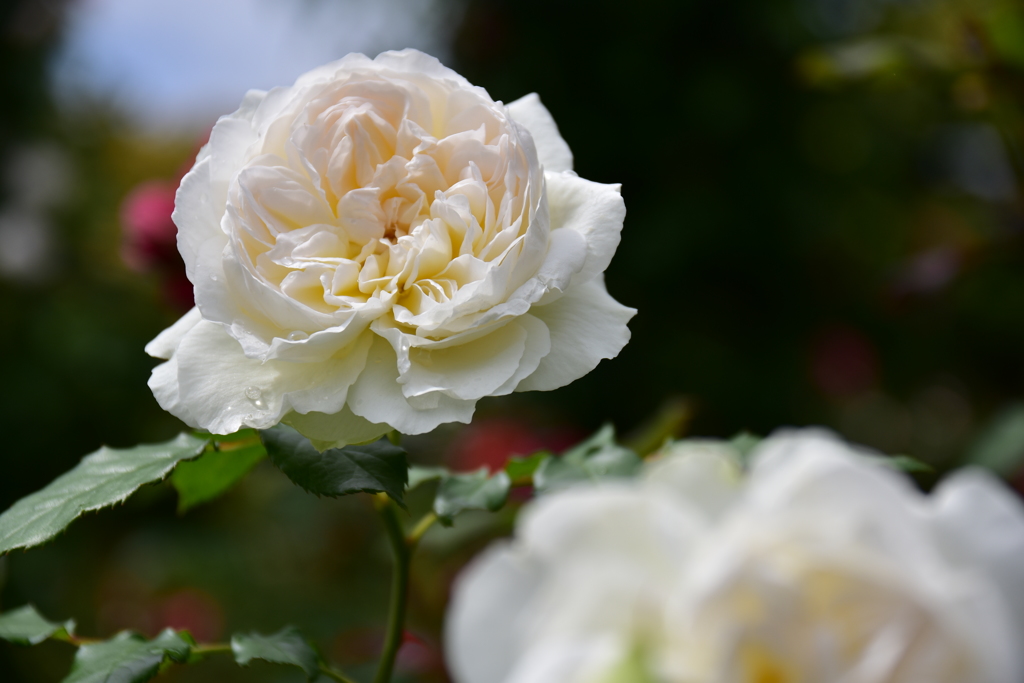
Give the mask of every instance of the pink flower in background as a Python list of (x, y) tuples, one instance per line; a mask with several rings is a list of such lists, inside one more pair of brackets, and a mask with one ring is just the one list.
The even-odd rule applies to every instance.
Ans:
[(177, 182), (147, 181), (136, 186), (124, 199), (121, 206), (121, 220), (123, 235), (122, 257), (127, 266), (138, 272), (157, 272), (162, 276), (164, 296), (170, 305), (182, 310), (187, 310), (193, 306), (193, 292), (176, 245), (177, 229), (171, 219)]
[(121, 207), (121, 219), (124, 236), (123, 256), (127, 265), (137, 271), (144, 272), (159, 266), (172, 258), (180, 261), (176, 246), (177, 229), (171, 219), (174, 206), (175, 185), (160, 181), (147, 181), (136, 186), (123, 201)]

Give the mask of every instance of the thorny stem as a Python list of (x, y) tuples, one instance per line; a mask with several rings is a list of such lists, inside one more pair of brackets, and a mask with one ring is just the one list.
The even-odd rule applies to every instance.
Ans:
[(415, 540), (407, 540), (398, 515), (396, 504), (384, 494), (377, 494), (375, 502), (384, 524), (392, 551), (394, 563), (391, 590), (391, 602), (389, 608), (386, 637), (379, 665), (373, 683), (390, 683), (396, 657), (402, 642), (407, 603), (409, 568)]

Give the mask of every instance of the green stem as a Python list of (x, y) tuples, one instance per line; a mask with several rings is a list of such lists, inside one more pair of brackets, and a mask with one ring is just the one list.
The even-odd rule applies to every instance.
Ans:
[(354, 683), (356, 682), (346, 676), (342, 673), (329, 667), (329, 666), (322, 664), (320, 666), (320, 672), (330, 678), (341, 683)]
[(232, 653), (233, 651), (230, 644), (222, 644), (217, 643), (213, 644), (198, 644), (191, 649), (192, 654), (201, 655), (224, 653)]
[(384, 494), (377, 494), (376, 501), (377, 507), (382, 517), (392, 551), (394, 563), (391, 590), (391, 602), (389, 608), (387, 630), (380, 662), (373, 683), (390, 683), (397, 654), (402, 642), (407, 602), (410, 562), (414, 543), (407, 542), (398, 514), (396, 504)]
[(423, 516), (416, 524), (406, 537), (407, 543), (413, 546), (421, 539), (424, 534), (438, 519), (436, 513), (430, 512)]

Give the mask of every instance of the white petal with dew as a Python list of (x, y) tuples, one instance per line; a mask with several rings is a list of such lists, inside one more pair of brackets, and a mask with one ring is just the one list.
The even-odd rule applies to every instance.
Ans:
[(246, 357), (238, 343), (218, 324), (204, 321), (195, 327), (182, 341), (175, 356), (178, 366), (179, 391), (182, 403), (188, 405), (198, 424), (213, 433), (228, 434), (244, 427), (267, 428), (276, 424), (289, 411), (309, 412), (315, 410), (336, 412), (341, 410), (351, 385), (362, 371), (372, 339), (369, 333), (329, 360), (322, 363), (310, 364), (270, 361), (263, 363)]

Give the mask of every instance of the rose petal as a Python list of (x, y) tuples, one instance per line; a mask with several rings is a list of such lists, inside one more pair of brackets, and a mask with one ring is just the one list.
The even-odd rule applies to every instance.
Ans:
[(490, 395), (497, 396), (506, 395), (513, 392), (521, 381), (536, 371), (542, 359), (550, 353), (551, 347), (551, 335), (546, 325), (541, 320), (531, 315), (527, 314), (517, 318), (515, 322), (527, 331), (526, 345), (517, 370), (502, 386), (493, 391)]
[(441, 392), (458, 399), (475, 400), (493, 393), (513, 376), (521, 364), (528, 334), (526, 329), (514, 320), (481, 338), (456, 346), (439, 349), (409, 349), (409, 370), (401, 374), (398, 381), (402, 384), (402, 393), (407, 397), (421, 396), (431, 392)]
[(521, 632), (528, 615), (530, 601), (539, 585), (539, 567), (511, 549), (508, 545), (499, 543), (492, 546), (475, 558), (455, 582), (446, 622), (445, 641), (448, 663), (456, 680), (468, 683), (503, 683), (521, 656)]
[(333, 414), (314, 412), (303, 414), (290, 412), (281, 421), (293, 427), (309, 439), (318, 450), (323, 450), (372, 441), (389, 432), (391, 427), (385, 424), (374, 424), (354, 414), (346, 405), (340, 412)]
[(573, 171), (573, 155), (568, 145), (561, 136), (553, 118), (536, 93), (531, 93), (508, 104), (507, 107), (509, 115), (518, 123), (527, 129), (534, 141), (540, 162), (546, 171), (554, 172)]
[(196, 264), (203, 249), (211, 241), (216, 243), (218, 252), (227, 242), (227, 237), (220, 225), (226, 203), (226, 185), (224, 189), (224, 202), (214, 199), (210, 173), (211, 159), (206, 157), (196, 163), (184, 177), (176, 193), (172, 220), (177, 227), (177, 246), (185, 265), (187, 275), (190, 281), (196, 282)]
[(202, 321), (185, 336), (174, 355), (178, 366), (178, 389), (181, 403), (187, 405), (196, 422), (216, 434), (232, 433), (243, 427), (267, 428), (277, 423), (289, 411), (306, 412), (314, 411), (339, 412), (344, 404), (350, 387), (363, 368), (372, 339), (369, 333), (355, 341), (351, 347), (322, 363), (292, 363), (285, 361), (260, 362), (246, 357), (238, 343), (219, 324)]
[(201, 426), (189, 409), (188, 405), (181, 402), (180, 398), (178, 376), (178, 362), (173, 356), (171, 359), (156, 366), (152, 371), (148, 385), (161, 408), (177, 417), (191, 427), (200, 428)]
[(572, 230), (581, 234), (587, 242), (587, 259), (579, 274), (574, 277), (573, 283), (586, 281), (602, 272), (607, 268), (618, 245), (625, 214), (625, 206), (620, 193), (620, 184), (609, 185), (592, 182), (579, 177), (570, 172), (553, 173), (547, 172), (545, 176), (552, 234), (560, 230)]
[[(934, 518), (938, 532), (947, 540), (945, 547), (955, 561), (981, 569), (990, 576), (1002, 593), (1004, 602), (1020, 633), (1024, 633), (1024, 572), (1019, 560), (1024, 556), (1024, 510), (1019, 499), (1009, 492), (1004, 485), (987, 472), (977, 469), (968, 469), (953, 473), (942, 482), (933, 494)], [(1019, 666), (1024, 668), (1023, 653), (1017, 656)]]
[(152, 357), (166, 359), (170, 359), (185, 335), (203, 319), (198, 307), (193, 307), (170, 327), (164, 330), (155, 338), (146, 345), (145, 352)]
[(518, 385), (515, 391), (550, 390), (566, 385), (593, 370), (602, 359), (614, 358), (630, 339), (630, 333), (626, 324), (637, 311), (621, 305), (606, 292), (603, 276), (599, 275), (592, 280), (570, 288), (561, 298), (550, 304), (531, 308), (530, 313), (546, 324), (551, 334), (551, 352), (541, 360), (537, 370)]
[(421, 402), (422, 409), (414, 408), (402, 393), (398, 378), (397, 357), (389, 342), (383, 338), (375, 335), (374, 341), (366, 362), (366, 367), (349, 391), (348, 403), (353, 413), (374, 423), (387, 424), (402, 433), (411, 435), (425, 433), (446, 422), (470, 423), (475, 407), (475, 401), (464, 401), (441, 394), (429, 394), (425, 396), (436, 398), (436, 403), (432, 408)]

